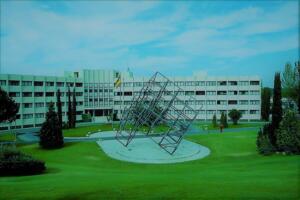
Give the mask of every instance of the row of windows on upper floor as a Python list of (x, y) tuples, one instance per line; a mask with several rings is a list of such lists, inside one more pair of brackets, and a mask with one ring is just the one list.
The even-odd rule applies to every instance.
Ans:
[[(22, 95), (22, 97), (44, 97), (44, 96), (48, 97), (52, 97), (56, 96), (55, 92), (26, 92), (9, 92), (9, 96), (12, 97), (20, 97), (21, 93)], [(83, 96), (83, 92), (75, 92), (75, 95), (78, 96)], [(69, 94), (66, 92), (67, 93), (61, 92), (61, 97), (64, 97), (62, 96)], [(71, 91), (70, 93), (71, 97), (73, 93)]]
[[(176, 101), (176, 100), (172, 103), (175, 105), (185, 105), (183, 104), (192, 105), (260, 105), (260, 100), (221, 100), (194, 100), (180, 101)], [(129, 105), (133, 102), (131, 101), (114, 101), (114, 105)], [(169, 101), (168, 101), (161, 102), (165, 105), (167, 105), (171, 102)]]
[[(251, 91), (245, 90), (240, 90), (238, 91), (180, 91), (179, 90), (178, 95), (183, 96), (203, 95), (250, 95), (260, 95), (260, 91), (258, 90), (249, 90)], [(115, 92), (114, 95), (117, 96), (130, 96), (135, 95), (133, 96), (140, 95), (140, 91), (136, 91), (134, 92), (130, 91), (126, 91), (124, 92)], [(172, 95), (175, 93), (172, 91), (165, 91), (164, 90), (163, 95), (168, 96), (168, 95)], [(158, 91), (155, 91), (150, 94), (152, 94), (154, 95), (158, 93)]]
[[(46, 107), (49, 107), (51, 103), (52, 102), (37, 102), (35, 103), (24, 103), (22, 104), (23, 108), (33, 108), (33, 104), (35, 107), (36, 108), (41, 108), (45, 107), (46, 104)], [(76, 106), (82, 106), (83, 104), (83, 102), (81, 101), (77, 101), (76, 104)], [(63, 108), (65, 105), (66, 107), (68, 106), (68, 102), (61, 102)], [(17, 103), (18, 106), (21, 104)]]
[[(40, 118), (45, 118), (45, 113), (31, 113), (29, 114), (22, 114), (22, 118), (25, 119)], [(82, 115), (83, 113), (83, 111), (76, 111), (76, 115)], [(20, 119), (21, 117), (21, 116), (19, 113), (17, 116), (17, 119)], [(62, 116), (65, 116), (67, 113), (66, 112), (62, 112)]]
[[(260, 81), (176, 81), (174, 82), (168, 82), (167, 85), (170, 86), (218, 86), (238, 86), (259, 85), (260, 85)], [(147, 85), (148, 82), (124, 82), (121, 84), (125, 87), (141, 87), (145, 85)], [(156, 84), (164, 85), (167, 83), (165, 82), (156, 82)]]
[(84, 92), (86, 93), (90, 92), (88, 93), (99, 93), (97, 92), (102, 93), (103, 92), (108, 93), (108, 92), (112, 93), (113, 91), (113, 89), (87, 89), (85, 88)]
[[(62, 87), (66, 86), (69, 87), (73, 87), (74, 85), (75, 84), (73, 82), (53, 82), (45, 81), (47, 82), (41, 81), (25, 81), (13, 80), (9, 80), (8, 83), (9, 86), (20, 86), (20, 83), (23, 86), (44, 86), (44, 85), (49, 87), (54, 86), (55, 83), (57, 87)], [(0, 86), (5, 86), (7, 85), (7, 81), (5, 80), (0, 80)], [(77, 87), (82, 87), (83, 84), (81, 82), (77, 82), (75, 85)]]

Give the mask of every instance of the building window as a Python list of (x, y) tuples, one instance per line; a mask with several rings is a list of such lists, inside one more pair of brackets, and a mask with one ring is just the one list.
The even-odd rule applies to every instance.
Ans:
[(239, 81), (239, 85), (242, 86), (248, 86), (249, 85), (249, 81)]
[(18, 92), (9, 92), (9, 96), (12, 97), (20, 97), (20, 93)]
[(43, 97), (44, 95), (44, 93), (42, 92), (35, 92), (34, 95), (36, 97)]
[(76, 83), (76, 85), (75, 83), (76, 87), (82, 87), (84, 85), (81, 83)]
[(124, 92), (124, 96), (132, 96), (132, 92), (130, 91), (131, 92), (126, 91), (128, 92)]
[(76, 92), (76, 94), (75, 92), (76, 96), (83, 96), (83, 93), (81, 92)]
[(29, 119), (33, 118), (33, 114), (23, 114), (23, 119)]
[(208, 105), (215, 105), (216, 103), (216, 101), (214, 100), (207, 100), (206, 103)]
[(206, 84), (208, 86), (216, 86), (216, 81), (207, 81)]
[(205, 86), (205, 81), (199, 81), (195, 82), (195, 85), (198, 86)]
[(9, 85), (12, 86), (19, 86), (20, 85), (20, 81), (13, 80), (9, 80)]
[(247, 91), (239, 91), (239, 94), (242, 95), (248, 95), (250, 93)]
[(74, 83), (72, 82), (67, 82), (67, 86), (69, 87), (73, 87), (74, 85)]
[(45, 114), (44, 116), (44, 113), (36, 113), (35, 116), (35, 118), (44, 118)]
[(209, 114), (215, 114), (215, 110), (207, 110), (206, 113)]
[(246, 114), (248, 114), (248, 110), (239, 110), (243, 115)]
[(237, 95), (239, 93), (236, 91), (228, 91), (228, 95)]
[(46, 86), (54, 86), (54, 82), (46, 82)]
[(250, 110), (250, 114), (259, 114), (259, 110)]
[(23, 106), (25, 108), (32, 108), (33, 104), (31, 103), (24, 103)]
[(227, 101), (225, 100), (217, 100), (217, 104), (220, 105), (227, 105)]
[(259, 85), (259, 81), (250, 81), (250, 85)]
[(205, 91), (196, 91), (196, 95), (205, 95)]
[(236, 86), (238, 84), (237, 81), (228, 81), (228, 84), (231, 86)]
[(6, 80), (0, 80), (0, 86), (5, 86), (6, 84)]
[(248, 105), (248, 100), (240, 100), (239, 103), (241, 105)]
[(250, 90), (250, 95), (259, 95), (260, 94), (259, 90)]
[(54, 96), (54, 92), (46, 92), (46, 97), (53, 97)]
[(23, 92), (22, 95), (24, 97), (32, 97), (32, 92)]
[(227, 81), (218, 81), (218, 86), (226, 86), (227, 85)]
[(64, 82), (57, 82), (56, 85), (58, 87), (64, 87)]
[(32, 86), (32, 81), (22, 81), (22, 86)]
[(216, 95), (216, 91), (207, 91), (206, 94), (209, 95)]
[(260, 101), (258, 100), (250, 100), (250, 105), (259, 105), (260, 103)]
[(217, 91), (217, 95), (227, 95), (227, 91)]
[(36, 103), (35, 104), (36, 109), (37, 108), (44, 107), (44, 102), (38, 102)]
[(34, 81), (34, 86), (43, 86), (43, 82), (41, 81)]
[(228, 100), (228, 105), (236, 105), (237, 104), (237, 100)]
[(197, 105), (204, 105), (205, 103), (205, 101), (203, 100), (196, 100), (195, 103)]
[(185, 96), (190, 96), (195, 95), (195, 92), (193, 91), (185, 91)]

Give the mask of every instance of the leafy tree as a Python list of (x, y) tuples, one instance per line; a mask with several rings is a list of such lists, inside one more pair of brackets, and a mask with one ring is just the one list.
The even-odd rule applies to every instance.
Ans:
[(57, 114), (54, 109), (54, 105), (51, 101), (49, 108), (49, 109), (46, 115), (46, 120), (43, 124), (41, 128), (39, 136), (40, 136), (40, 143), (39, 143), (42, 148), (49, 149), (58, 148), (62, 147), (64, 143), (63, 138), (61, 126), (59, 124), (59, 120)]
[(284, 71), (282, 75), (282, 96), (287, 98), (296, 102), (297, 96), (298, 96), (297, 91), (298, 82), (297, 77), (297, 67), (293, 68), (290, 62), (286, 63)]
[(61, 93), (59, 89), (57, 91), (57, 111), (59, 122), (60, 127), (62, 127), (62, 108), (61, 97)]
[(217, 127), (218, 126), (217, 121), (216, 113), (215, 115), (214, 113), (212, 121), (213, 127)]
[(74, 87), (73, 91), (73, 95), (72, 110), (72, 128), (75, 128), (76, 124), (76, 104), (77, 104), (76, 100), (76, 96), (75, 87)]
[(278, 149), (285, 152), (294, 153), (300, 153), (300, 122), (297, 120), (296, 113), (291, 110), (287, 110), (284, 115), (283, 119), (278, 130), (276, 130), (277, 139), (277, 143)]
[(239, 110), (233, 109), (228, 113), (230, 114), (228, 114), (231, 119), (232, 120), (234, 125), (237, 125), (238, 121), (242, 116), (242, 114)]
[(257, 149), (259, 153), (265, 155), (269, 155), (276, 151), (276, 150), (272, 144), (271, 144), (269, 136), (271, 129), (271, 124), (265, 124), (263, 128), (263, 130), (259, 130), (257, 137), (256, 146), (257, 144)]
[(2, 90), (1, 86), (0, 89), (0, 123), (4, 122), (8, 122), (10, 123), (16, 120), (16, 117), (19, 110), (19, 106), (18, 105), (13, 99), (9, 97), (6, 91)]
[(276, 147), (276, 134), (275, 130), (279, 128), (279, 125), (282, 119), (282, 104), (281, 97), (282, 99), (281, 92), (281, 84), (280, 73), (275, 73), (274, 83), (273, 96), (272, 115), (271, 132), (270, 137), (270, 141), (274, 147), (275, 145)]
[(71, 128), (73, 123), (72, 122), (72, 110), (71, 95), (70, 89), (68, 86), (68, 94), (67, 92), (68, 96), (68, 109), (67, 113), (68, 121), (68, 127)]
[(270, 105), (271, 93), (271, 89), (266, 87), (264, 87), (263, 89), (262, 87), (261, 100), (261, 119), (267, 121), (269, 121), (270, 109), (270, 107), (271, 103)]

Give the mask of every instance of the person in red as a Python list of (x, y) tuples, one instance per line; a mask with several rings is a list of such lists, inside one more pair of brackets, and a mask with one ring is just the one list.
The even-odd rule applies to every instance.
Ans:
[(224, 128), (223, 124), (220, 124), (220, 132), (222, 133), (223, 132), (223, 128)]

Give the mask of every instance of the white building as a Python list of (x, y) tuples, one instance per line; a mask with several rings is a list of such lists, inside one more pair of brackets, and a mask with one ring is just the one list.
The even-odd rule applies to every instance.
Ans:
[[(121, 73), (121, 86), (117, 88), (113, 87), (115, 82), (120, 73), (114, 70), (83, 70), (80, 72), (66, 72), (63, 77), (38, 76), (22, 75), (0, 74), (0, 84), (1, 88), (8, 92), (10, 96), (16, 100), (20, 107), (18, 117), (16, 124), (17, 128), (38, 127), (43, 123), (47, 110), (47, 106), (51, 101), (56, 103), (56, 92), (59, 88), (62, 93), (63, 115), (63, 120), (67, 121), (67, 97), (66, 93), (69, 85), (71, 92), (75, 86), (77, 101), (77, 120), (81, 120), (81, 114), (86, 113), (90, 113), (96, 120), (103, 121), (113, 112), (119, 112), (131, 104), (133, 96), (138, 94), (144, 83), (148, 81), (150, 77), (131, 77), (128, 72)], [(174, 92), (178, 86), (183, 89), (178, 95), (183, 100), (188, 100), (192, 95), (196, 100), (188, 103), (195, 109), (200, 111), (196, 119), (203, 120), (211, 120), (215, 112), (219, 119), (221, 112), (227, 113), (232, 109), (239, 109), (243, 114), (242, 120), (260, 120), (260, 94), (261, 90), (260, 83), (260, 79), (258, 76), (212, 77), (199, 74), (188, 77), (174, 77), (168, 78), (174, 83), (168, 85), (168, 91)], [(8, 124), (0, 124), (0, 128), (7, 129)], [(166, 99), (169, 94), (165, 93)]]

